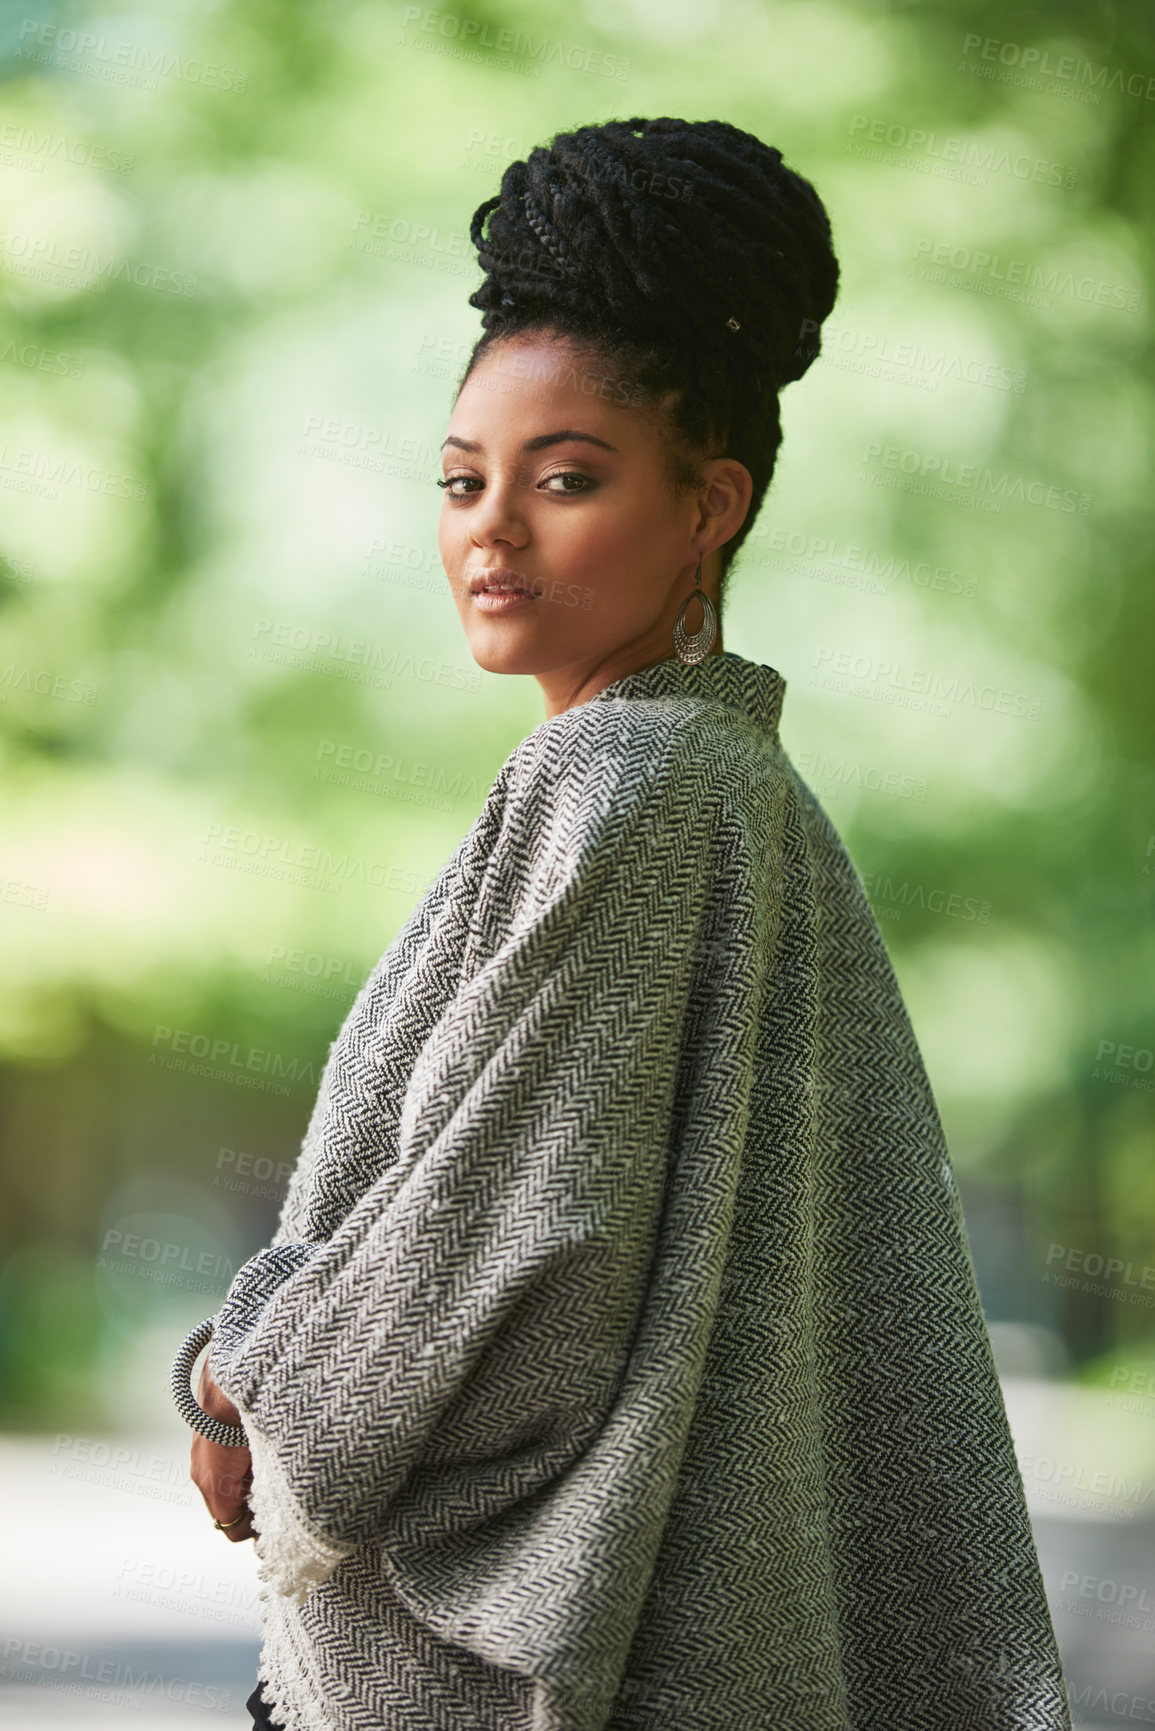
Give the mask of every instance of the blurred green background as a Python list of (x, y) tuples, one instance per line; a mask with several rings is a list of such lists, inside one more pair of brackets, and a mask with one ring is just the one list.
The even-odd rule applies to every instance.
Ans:
[(305, 5), (227, 3), (99, 13), (53, 6), (5, 14), (0, 325), (0, 1129), (5, 1193), (0, 1398), (9, 1429), (119, 1427), (165, 1408), (167, 1359), (184, 1329), (214, 1310), (235, 1266), (270, 1233), (327, 1050), (359, 985), (474, 817), (508, 751), (544, 717), (537, 683), (482, 674), (471, 661), (437, 556), (437, 458), (457, 373), (479, 328), (469, 218), (511, 160), (570, 125), (633, 114), (726, 118), (777, 145), (826, 201), (844, 276), (819, 361), (783, 397), (785, 439), (773, 487), (729, 585), (725, 645), (785, 675), (784, 745), (845, 836), (892, 949), (951, 1140), (1001, 1371), (1155, 1392), (1155, 1197), (1151, 905), (1155, 850), (1151, 659), (1153, 44), (1138, 6), (1056, 6), (1046, 16), (979, 5), (681, 4)]

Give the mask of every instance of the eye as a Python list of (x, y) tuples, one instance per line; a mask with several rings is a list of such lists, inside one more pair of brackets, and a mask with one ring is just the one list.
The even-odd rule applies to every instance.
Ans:
[[(593, 490), (596, 485), (592, 478), (579, 471), (554, 471), (542, 478), (541, 486), (557, 495), (572, 496)], [(436, 486), (446, 491), (448, 497), (459, 499), (475, 496), (473, 489), (483, 487), (484, 483), (479, 477), (462, 474), (436, 479)], [(577, 484), (573, 486), (566, 484), (556, 488), (548, 485), (555, 481)]]
[(543, 485), (553, 480), (574, 481), (581, 483), (579, 487), (573, 489), (565, 487), (555, 490), (564, 494), (591, 490), (595, 483), (587, 476), (577, 471), (556, 471), (543, 478)]

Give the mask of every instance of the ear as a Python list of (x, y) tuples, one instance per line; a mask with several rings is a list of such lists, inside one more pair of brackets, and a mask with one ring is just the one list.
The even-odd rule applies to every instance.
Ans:
[(748, 513), (753, 491), (753, 482), (749, 470), (737, 460), (729, 458), (716, 458), (707, 461), (700, 466), (706, 483), (699, 496), (700, 514), (696, 533), (700, 535), (699, 549), (703, 556), (729, 541), (742, 526)]

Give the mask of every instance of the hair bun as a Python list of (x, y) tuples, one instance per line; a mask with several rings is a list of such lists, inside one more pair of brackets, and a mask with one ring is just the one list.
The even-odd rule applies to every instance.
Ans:
[(623, 333), (653, 341), (697, 345), (709, 355), (734, 358), (739, 367), (769, 374), (774, 389), (801, 377), (820, 351), (819, 330), (836, 299), (839, 276), (827, 214), (812, 185), (785, 165), (780, 151), (727, 122), (661, 118), (606, 122), (560, 133), (505, 169), (499, 194), (477, 208), (469, 228), (486, 278), (469, 298), (488, 332), (514, 314), (563, 315), (572, 326), (591, 301), (597, 302), (597, 322), (612, 321)]

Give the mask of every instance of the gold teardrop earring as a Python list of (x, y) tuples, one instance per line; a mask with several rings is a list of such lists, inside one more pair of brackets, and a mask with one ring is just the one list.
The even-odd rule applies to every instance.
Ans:
[[(683, 603), (673, 627), (673, 640), (678, 657), (684, 664), (693, 665), (702, 661), (710, 652), (716, 639), (717, 631), (716, 611), (709, 597), (701, 588), (701, 571), (702, 561), (700, 555), (695, 580), (695, 589)], [(687, 634), (683, 623), (687, 609), (695, 597), (701, 602), (703, 610), (703, 623), (696, 633)]]

